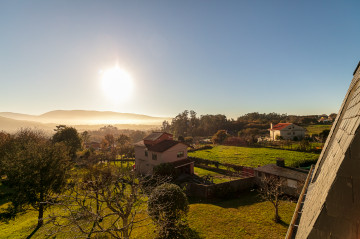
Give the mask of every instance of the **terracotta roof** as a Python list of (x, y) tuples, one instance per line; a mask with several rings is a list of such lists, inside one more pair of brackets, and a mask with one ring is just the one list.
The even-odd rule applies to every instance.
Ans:
[(178, 144), (180, 144), (180, 142), (172, 140), (164, 140), (152, 146), (148, 146), (148, 150), (150, 151), (159, 152), (163, 152)]
[(269, 165), (262, 166), (255, 169), (257, 171), (267, 173), (285, 178), (292, 179), (303, 182), (306, 180), (307, 174), (304, 170), (297, 169), (288, 167), (280, 167), (274, 164), (267, 164)]
[(154, 141), (155, 140), (162, 136), (164, 134), (169, 134), (165, 132), (154, 132), (144, 138), (144, 140)]
[(270, 130), (281, 130), (290, 125), (292, 125), (292, 123), (279, 123), (275, 125), (274, 125), (272, 129), (270, 127)]
[(180, 160), (176, 161), (170, 163), (173, 164), (175, 168), (184, 166), (189, 164), (194, 163), (194, 161), (187, 158), (185, 159)]

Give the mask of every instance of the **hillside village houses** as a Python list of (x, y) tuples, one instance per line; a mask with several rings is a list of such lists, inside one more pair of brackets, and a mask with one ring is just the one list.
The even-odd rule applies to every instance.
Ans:
[(173, 135), (168, 133), (162, 132), (153, 132), (142, 140), (134, 145), (135, 151), (135, 167), (137, 172), (141, 174), (148, 175), (152, 175), (154, 167), (162, 163), (172, 163), (175, 167), (178, 172), (183, 173), (194, 174), (194, 162), (187, 158), (187, 145), (178, 141), (173, 140)]
[(292, 123), (279, 123), (275, 125), (271, 123), (269, 131), (270, 131), (270, 140), (273, 141), (281, 139), (289, 140), (300, 139), (304, 138), (305, 136), (306, 129)]

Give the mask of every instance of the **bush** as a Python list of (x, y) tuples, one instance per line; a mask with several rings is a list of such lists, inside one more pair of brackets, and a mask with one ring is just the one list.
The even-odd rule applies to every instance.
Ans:
[(175, 168), (173, 164), (169, 163), (162, 163), (154, 167), (153, 171), (154, 175), (155, 176), (159, 177), (168, 178), (172, 180), (176, 178), (177, 177)]
[(227, 130), (218, 130), (216, 134), (212, 137), (212, 142), (215, 144), (222, 144), (227, 137), (229, 136), (227, 132), (225, 131)]
[(189, 204), (187, 198), (185, 194), (180, 187), (174, 184), (166, 183), (155, 188), (151, 194), (148, 201), (148, 211), (149, 215), (152, 219), (157, 225), (159, 230), (158, 238), (181, 238), (182, 232), (181, 228), (184, 228), (185, 222), (181, 219), (184, 219), (189, 209)]

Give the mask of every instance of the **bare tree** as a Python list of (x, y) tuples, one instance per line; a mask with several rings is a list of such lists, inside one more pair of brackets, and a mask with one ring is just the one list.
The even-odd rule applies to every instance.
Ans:
[(114, 167), (107, 165), (99, 165), (89, 168), (88, 172), (82, 176), (72, 179), (67, 195), (59, 196), (56, 201), (57, 208), (61, 208), (64, 210), (56, 210), (57, 214), (51, 215), (52, 223), (56, 226), (51, 229), (53, 235), (62, 230), (62, 232), (72, 232), (71, 235), (80, 235), (87, 238), (96, 237), (106, 234), (112, 238), (129, 238), (132, 232), (136, 227), (145, 226), (150, 223), (147, 216), (145, 202), (147, 197), (145, 193), (144, 180), (136, 177), (135, 173), (125, 168)]
[(285, 180), (279, 177), (271, 175), (266, 175), (261, 178), (260, 187), (258, 191), (261, 198), (267, 201), (271, 202), (274, 207), (274, 221), (279, 223), (281, 219), (279, 215), (279, 208), (281, 201), (281, 199), (284, 195), (283, 190), (283, 186), (285, 182)]

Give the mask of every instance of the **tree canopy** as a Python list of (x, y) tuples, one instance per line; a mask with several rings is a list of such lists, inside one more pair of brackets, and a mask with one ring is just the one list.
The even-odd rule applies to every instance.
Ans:
[(62, 142), (67, 146), (69, 151), (69, 156), (73, 159), (77, 158), (76, 157), (76, 153), (80, 148), (81, 150), (81, 139), (76, 129), (72, 127), (68, 127), (64, 125), (60, 125), (55, 129), (56, 133), (53, 136), (52, 141), (55, 143)]
[(64, 145), (60, 143), (53, 143), (45, 137), (43, 133), (29, 130), (22, 130), (12, 137), (0, 146), (0, 167), (1, 171), (6, 177), (5, 183), (16, 193), (11, 194), (10, 199), (12, 206), (11, 210), (16, 213), (25, 209), (28, 204), (38, 211), (38, 228), (43, 224), (43, 214), (46, 207), (54, 194), (61, 192), (66, 183), (67, 173), (70, 166), (70, 162), (68, 154)]

